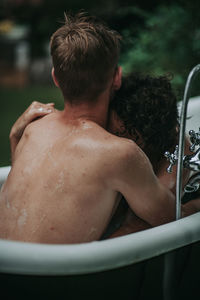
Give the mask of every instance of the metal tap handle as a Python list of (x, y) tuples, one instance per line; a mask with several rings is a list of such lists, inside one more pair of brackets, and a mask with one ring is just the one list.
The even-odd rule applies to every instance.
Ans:
[(199, 183), (196, 183), (192, 184), (188, 184), (184, 187), (184, 191), (187, 193), (191, 193), (195, 192), (199, 189), (200, 185)]
[(198, 145), (200, 145), (200, 127), (199, 130), (196, 134), (194, 130), (190, 130), (189, 132), (190, 138), (190, 142), (191, 140), (192, 145), (189, 147), (190, 151), (194, 152), (195, 151), (195, 147)]
[(184, 191), (187, 193), (196, 192), (200, 187), (200, 173), (198, 173), (192, 176), (192, 177), (184, 188)]
[(172, 169), (175, 164), (176, 166), (176, 164), (178, 160), (178, 147), (179, 149), (178, 145), (176, 145), (174, 153), (171, 153), (168, 151), (165, 152), (164, 155), (170, 163), (170, 164), (167, 169), (168, 174), (169, 173), (172, 173)]

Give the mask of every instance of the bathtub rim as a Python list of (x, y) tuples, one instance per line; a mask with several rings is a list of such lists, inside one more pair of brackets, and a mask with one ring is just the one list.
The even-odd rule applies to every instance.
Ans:
[[(200, 211), (198, 213), (176, 221), (147, 230), (120, 237), (106, 240), (80, 244), (61, 245), (51, 244), (40, 244), (17, 241), (12, 241), (0, 239), (0, 272), (3, 273), (27, 275), (73, 275), (94, 273), (123, 267), (149, 259), (198, 241), (200, 240), (200, 228), (199, 224), (200, 216)], [(10, 166), (0, 168), (0, 184), (5, 180), (10, 170)]]
[(198, 213), (180, 220), (176, 221), (150, 229), (136, 233), (108, 240), (79, 244), (63, 245), (39, 244), (16, 241), (0, 240), (0, 272), (4, 273), (30, 275), (73, 275), (94, 273), (123, 267), (149, 259), (198, 241), (200, 240), (200, 228), (199, 224), (200, 216), (200, 211)]

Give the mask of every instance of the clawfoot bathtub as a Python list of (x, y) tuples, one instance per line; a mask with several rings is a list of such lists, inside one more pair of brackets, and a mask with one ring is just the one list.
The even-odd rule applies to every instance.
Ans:
[[(198, 299), (199, 292), (200, 254), (200, 212), (190, 216), (161, 226), (118, 238), (82, 244), (68, 245), (52, 245), (28, 243), (4, 240), (0, 240), (0, 281), (1, 293), (5, 299), (94, 299), (134, 299), (138, 300), (153, 299)], [(0, 185), (4, 182), (9, 172), (9, 167), (0, 168)], [(190, 102), (188, 114), (193, 115), (192, 106), (197, 114), (197, 97)], [(168, 252), (173, 254), (170, 269), (166, 264), (165, 256)], [(192, 124), (192, 117), (188, 123), (189, 129), (196, 129), (196, 117)], [(170, 271), (172, 276), (166, 276)]]

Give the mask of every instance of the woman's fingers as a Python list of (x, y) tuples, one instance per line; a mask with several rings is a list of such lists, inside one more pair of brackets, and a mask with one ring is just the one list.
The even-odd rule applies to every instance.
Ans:
[(51, 113), (55, 111), (54, 104), (53, 102), (45, 104), (37, 101), (34, 101), (27, 109), (18, 119), (13, 126), (10, 133), (10, 137), (11, 143), (14, 141), (16, 146), (21, 137), (25, 129), (31, 122), (40, 117), (44, 117), (46, 115)]
[(26, 122), (30, 122), (39, 117), (45, 116), (46, 115), (55, 111), (54, 105), (56, 104), (52, 103), (49, 103), (45, 104), (35, 101), (29, 106), (29, 107), (25, 113), (24, 114), (24, 120), (25, 118)]

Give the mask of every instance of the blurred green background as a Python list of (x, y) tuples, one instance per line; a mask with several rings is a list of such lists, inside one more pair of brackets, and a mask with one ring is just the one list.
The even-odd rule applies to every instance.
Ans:
[[(9, 133), (11, 126), (22, 112), (35, 100), (47, 103), (53, 101), (59, 109), (63, 109), (62, 96), (58, 89), (54, 87), (50, 77), (51, 63), (48, 46), (50, 36), (60, 25), (63, 20), (64, 11), (76, 12), (82, 9), (100, 17), (110, 26), (121, 33), (123, 38), (120, 62), (125, 73), (136, 71), (158, 75), (163, 74), (171, 74), (173, 86), (180, 100), (182, 98), (185, 84), (188, 73), (196, 64), (200, 63), (200, 34), (199, 1), (189, 0), (179, 0), (175, 1), (165, 0), (148, 1), (136, 0), (102, 0), (97, 2), (90, 0), (83, 1), (79, 0), (5, 0), (0, 2), (0, 112), (0, 166), (10, 165)], [(200, 90), (198, 80), (196, 80), (193, 89), (193, 95), (200, 95)]]

